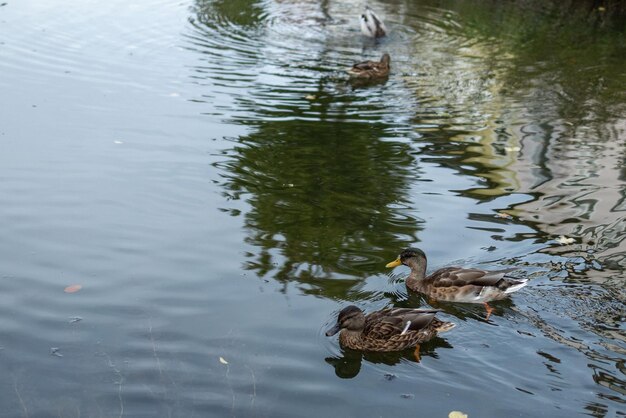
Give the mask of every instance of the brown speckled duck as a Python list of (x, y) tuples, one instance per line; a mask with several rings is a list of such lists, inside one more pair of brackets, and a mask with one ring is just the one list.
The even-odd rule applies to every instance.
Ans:
[(375, 61), (366, 61), (356, 64), (347, 71), (351, 78), (361, 80), (373, 80), (388, 77), (390, 69), (390, 55), (385, 52), (379, 62)]
[(508, 278), (505, 274), (518, 269), (514, 268), (488, 271), (474, 268), (448, 267), (437, 270), (426, 277), (427, 260), (426, 256), (422, 250), (415, 248), (408, 248), (401, 252), (397, 259), (387, 264), (386, 267), (392, 268), (402, 264), (408, 266), (411, 270), (410, 274), (406, 280), (406, 285), (410, 290), (422, 293), (436, 300), (455, 302), (476, 303), (484, 303), (488, 319), (493, 309), (489, 306), (487, 302), (506, 298), (510, 294), (527, 285), (527, 279)]
[(351, 349), (367, 351), (398, 351), (416, 346), (415, 353), (416, 358), (419, 362), (419, 343), (427, 341), (434, 337), (439, 332), (445, 332), (455, 327), (454, 323), (441, 321), (434, 316), (439, 310), (425, 310), (405, 308), (390, 308), (370, 313), (366, 316), (363, 311), (354, 305), (350, 305), (340, 311), (336, 325), (325, 333), (329, 337), (341, 331), (339, 339), (341, 345)]

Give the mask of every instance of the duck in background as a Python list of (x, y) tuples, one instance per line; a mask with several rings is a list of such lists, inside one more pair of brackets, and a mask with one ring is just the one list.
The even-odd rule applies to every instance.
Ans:
[(435, 300), (454, 302), (477, 303), (483, 303), (487, 311), (487, 320), (493, 310), (487, 302), (503, 299), (527, 285), (528, 280), (506, 277), (507, 273), (518, 269), (512, 268), (500, 270), (483, 270), (474, 268), (448, 267), (437, 270), (426, 277), (427, 258), (422, 250), (415, 248), (407, 248), (401, 252), (397, 259), (387, 264), (386, 268), (392, 268), (401, 265), (407, 265), (411, 270), (410, 274), (406, 280), (406, 285), (409, 290), (422, 293)]
[(365, 81), (370, 80), (380, 79), (388, 77), (390, 69), (390, 54), (384, 53), (380, 61), (366, 61), (355, 64), (352, 68), (348, 69), (347, 71), (351, 78)]
[(378, 38), (386, 36), (387, 32), (385, 25), (381, 19), (367, 6), (366, 7), (365, 12), (361, 15), (360, 20), (360, 25), (362, 33), (366, 36), (374, 38)]

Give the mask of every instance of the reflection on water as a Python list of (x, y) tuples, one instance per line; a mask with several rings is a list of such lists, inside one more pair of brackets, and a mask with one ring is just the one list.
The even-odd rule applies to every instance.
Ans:
[[(0, 401), (8, 416), (293, 416), (295, 411), (304, 416), (444, 416), (458, 408), (473, 417), (528, 416), (619, 416), (626, 406), (626, 256), (626, 86), (624, 26), (590, 0), (587, 9), (535, 1), (390, 0), (370, 2), (391, 32), (377, 42), (360, 36), (358, 21), (363, 1), (301, 0), (199, 0), (177, 3), (154, 0), (68, 3), (25, 0), (0, 6), (0, 83), (2, 90), (0, 187), (3, 267), (0, 273), (0, 366)], [(422, 346), (420, 363), (411, 352), (376, 354), (346, 351), (320, 331), (349, 300), (369, 312), (387, 306), (435, 306), (458, 327)], [(490, 269), (515, 265), (531, 284), (508, 300), (497, 302), (488, 321), (482, 306), (436, 303), (406, 291), (403, 270), (388, 272), (383, 265), (410, 243), (425, 249), (432, 269), (455, 263)], [(384, 83), (355, 87), (344, 70), (363, 59), (379, 59), (384, 52), (391, 54), (391, 75)], [(80, 293), (64, 294), (61, 289), (74, 282), (84, 285)], [(555, 241), (561, 235), (575, 240), (569, 245)]]
[[(261, 276), (269, 275), (280, 281), (297, 280), (314, 287), (314, 292), (330, 297), (346, 298), (345, 290), (337, 282), (337, 274), (352, 278), (366, 276), (376, 264), (382, 263), (382, 255), (389, 246), (402, 247), (403, 243), (416, 241), (420, 223), (404, 197), (409, 179), (419, 179), (419, 172), (413, 164), (408, 145), (381, 140), (387, 126), (346, 123), (333, 125), (286, 120), (253, 128), (253, 133), (238, 139), (231, 157), (215, 165), (226, 172), (223, 184), (229, 199), (245, 199), (250, 208), (243, 216), (248, 233), (247, 241), (260, 249), (247, 264), (247, 268), (254, 270)], [(273, 254), (279, 253), (283, 260), (279, 265)]]
[[(345, 300), (379, 300), (380, 293), (356, 292), (362, 278), (380, 270), (381, 255), (418, 241), (428, 216), (414, 193), (415, 181), (439, 181), (427, 168), (437, 166), (474, 181), (448, 190), (481, 204), (518, 193), (522, 202), (504, 205), (510, 220), (483, 213), (469, 213), (469, 228), (492, 234), (493, 240), (538, 243), (535, 255), (513, 254), (517, 261), (544, 279), (547, 275), (564, 282), (601, 283), (603, 288), (550, 290), (530, 289), (548, 302), (516, 308), (511, 300), (498, 303), (496, 315), (521, 315), (547, 337), (622, 368), (613, 357), (604, 339), (623, 345), (625, 232), (624, 142), (623, 41), (615, 34), (568, 24), (566, 17), (515, 9), (496, 1), (489, 7), (451, 1), (429, 5), (406, 2), (376, 5), (385, 15), (393, 34), (378, 44), (359, 37), (350, 21), (352, 9), (332, 2), (276, 2), (252, 16), (221, 13), (222, 3), (200, 2), (192, 45), (210, 56), (195, 69), (198, 79), (221, 86), (234, 101), (224, 116), (251, 129), (248, 134), (235, 139), (224, 160), (215, 164), (223, 172), (224, 197), (246, 200), (248, 210), (223, 208), (243, 217), (249, 244), (259, 250), (249, 254), (246, 268), (284, 283), (299, 282), (304, 293)], [(362, 57), (374, 57), (388, 51), (392, 57), (392, 77), (384, 84), (353, 90), (339, 70)], [(604, 350), (593, 350), (550, 324), (535, 309), (556, 313), (562, 309), (583, 328), (601, 337)], [(362, 355), (356, 352), (326, 359), (339, 377), (355, 377), (361, 369)], [(625, 382), (615, 373), (593, 371), (594, 381), (621, 394)], [(427, 302), (394, 292), (384, 294), (397, 306), (421, 306)], [(442, 306), (443, 310), (464, 320), (482, 317), (470, 307)], [(234, 48), (215, 49), (215, 33), (224, 33)], [(560, 235), (575, 238), (575, 245), (561, 246), (552, 241)], [(525, 231), (507, 234), (508, 225), (522, 225)], [(364, 360), (395, 365), (383, 359), (366, 355)], [(442, 208), (436, 216), (445, 217), (452, 210)], [(234, 70), (210, 68), (217, 64)], [(253, 39), (243, 44), (236, 37)], [(603, 393), (601, 398), (620, 399)], [(545, 263), (541, 254), (552, 256)]]
[[(328, 357), (324, 360), (334, 368), (336, 376), (345, 379), (350, 379), (355, 377), (359, 374), (363, 360), (375, 364), (383, 364), (391, 366), (398, 364), (404, 361), (418, 363), (425, 357), (438, 358), (436, 350), (443, 348), (453, 348), (446, 340), (440, 337), (436, 337), (420, 345), (420, 350), (419, 352), (420, 358), (419, 362), (415, 356), (413, 348), (405, 350), (401, 352), (368, 352), (366, 353), (346, 348), (341, 348), (341, 352), (339, 356)], [(392, 380), (396, 378), (395, 374), (390, 373), (385, 375), (385, 379)]]

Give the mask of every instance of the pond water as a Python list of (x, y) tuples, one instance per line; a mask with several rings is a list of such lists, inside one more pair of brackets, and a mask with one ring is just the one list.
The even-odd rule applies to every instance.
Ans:
[[(0, 417), (190, 417), (197, 416), (322, 417), (445, 417), (454, 409), (475, 417), (626, 417), (626, 44), (623, 27), (609, 25), (595, 9), (586, 17), (495, 1), (374, 1), (369, 3), (385, 20), (391, 35), (377, 43), (361, 36), (357, 24), (363, 1), (211, 0), (182, 1), (8, 0), (0, 5), (0, 366)], [(431, 269), (455, 263), (486, 268), (516, 267), (531, 283), (508, 300), (492, 304), (496, 310), (487, 321), (482, 305), (439, 304), (441, 318), (457, 323), (456, 328), (423, 345), (420, 363), (408, 352), (372, 355), (343, 349), (324, 333), (342, 307), (354, 303), (368, 312), (388, 306), (429, 307), (423, 296), (406, 293), (404, 267), (389, 271), (383, 266), (407, 246), (418, 246), (428, 254)], [(378, 59), (384, 51), (392, 55), (389, 80), (370, 86), (350, 85), (343, 69), (363, 59)], [(83, 286), (75, 293), (63, 292), (70, 284)]]

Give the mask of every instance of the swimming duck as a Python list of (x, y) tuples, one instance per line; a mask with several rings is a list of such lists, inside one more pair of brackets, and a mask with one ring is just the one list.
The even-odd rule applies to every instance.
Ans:
[(382, 20), (367, 6), (366, 7), (365, 12), (361, 15), (360, 20), (360, 25), (362, 33), (366, 36), (374, 38), (382, 37), (386, 35), (387, 30)]
[(435, 314), (440, 310), (425, 310), (405, 308), (390, 308), (370, 313), (366, 316), (357, 306), (351, 305), (339, 311), (336, 325), (326, 332), (326, 336), (331, 336), (341, 331), (339, 339), (341, 345), (351, 349), (367, 351), (398, 351), (415, 346), (415, 356), (419, 362), (419, 343), (427, 341), (434, 337), (439, 332), (444, 332), (453, 328), (456, 324), (436, 319)]
[(487, 320), (493, 310), (488, 304), (489, 301), (504, 299), (510, 294), (522, 288), (527, 285), (527, 279), (508, 278), (505, 274), (518, 269), (516, 268), (490, 271), (472, 268), (448, 267), (437, 270), (426, 277), (427, 258), (422, 250), (415, 248), (408, 248), (401, 252), (397, 259), (387, 264), (386, 267), (392, 268), (402, 264), (410, 267), (411, 272), (406, 281), (406, 285), (410, 290), (422, 293), (436, 300), (471, 303), (483, 303), (487, 311)]
[(366, 61), (356, 64), (346, 72), (353, 78), (363, 80), (370, 80), (383, 78), (389, 76), (390, 66), (390, 55), (385, 52), (379, 62), (373, 61)]

